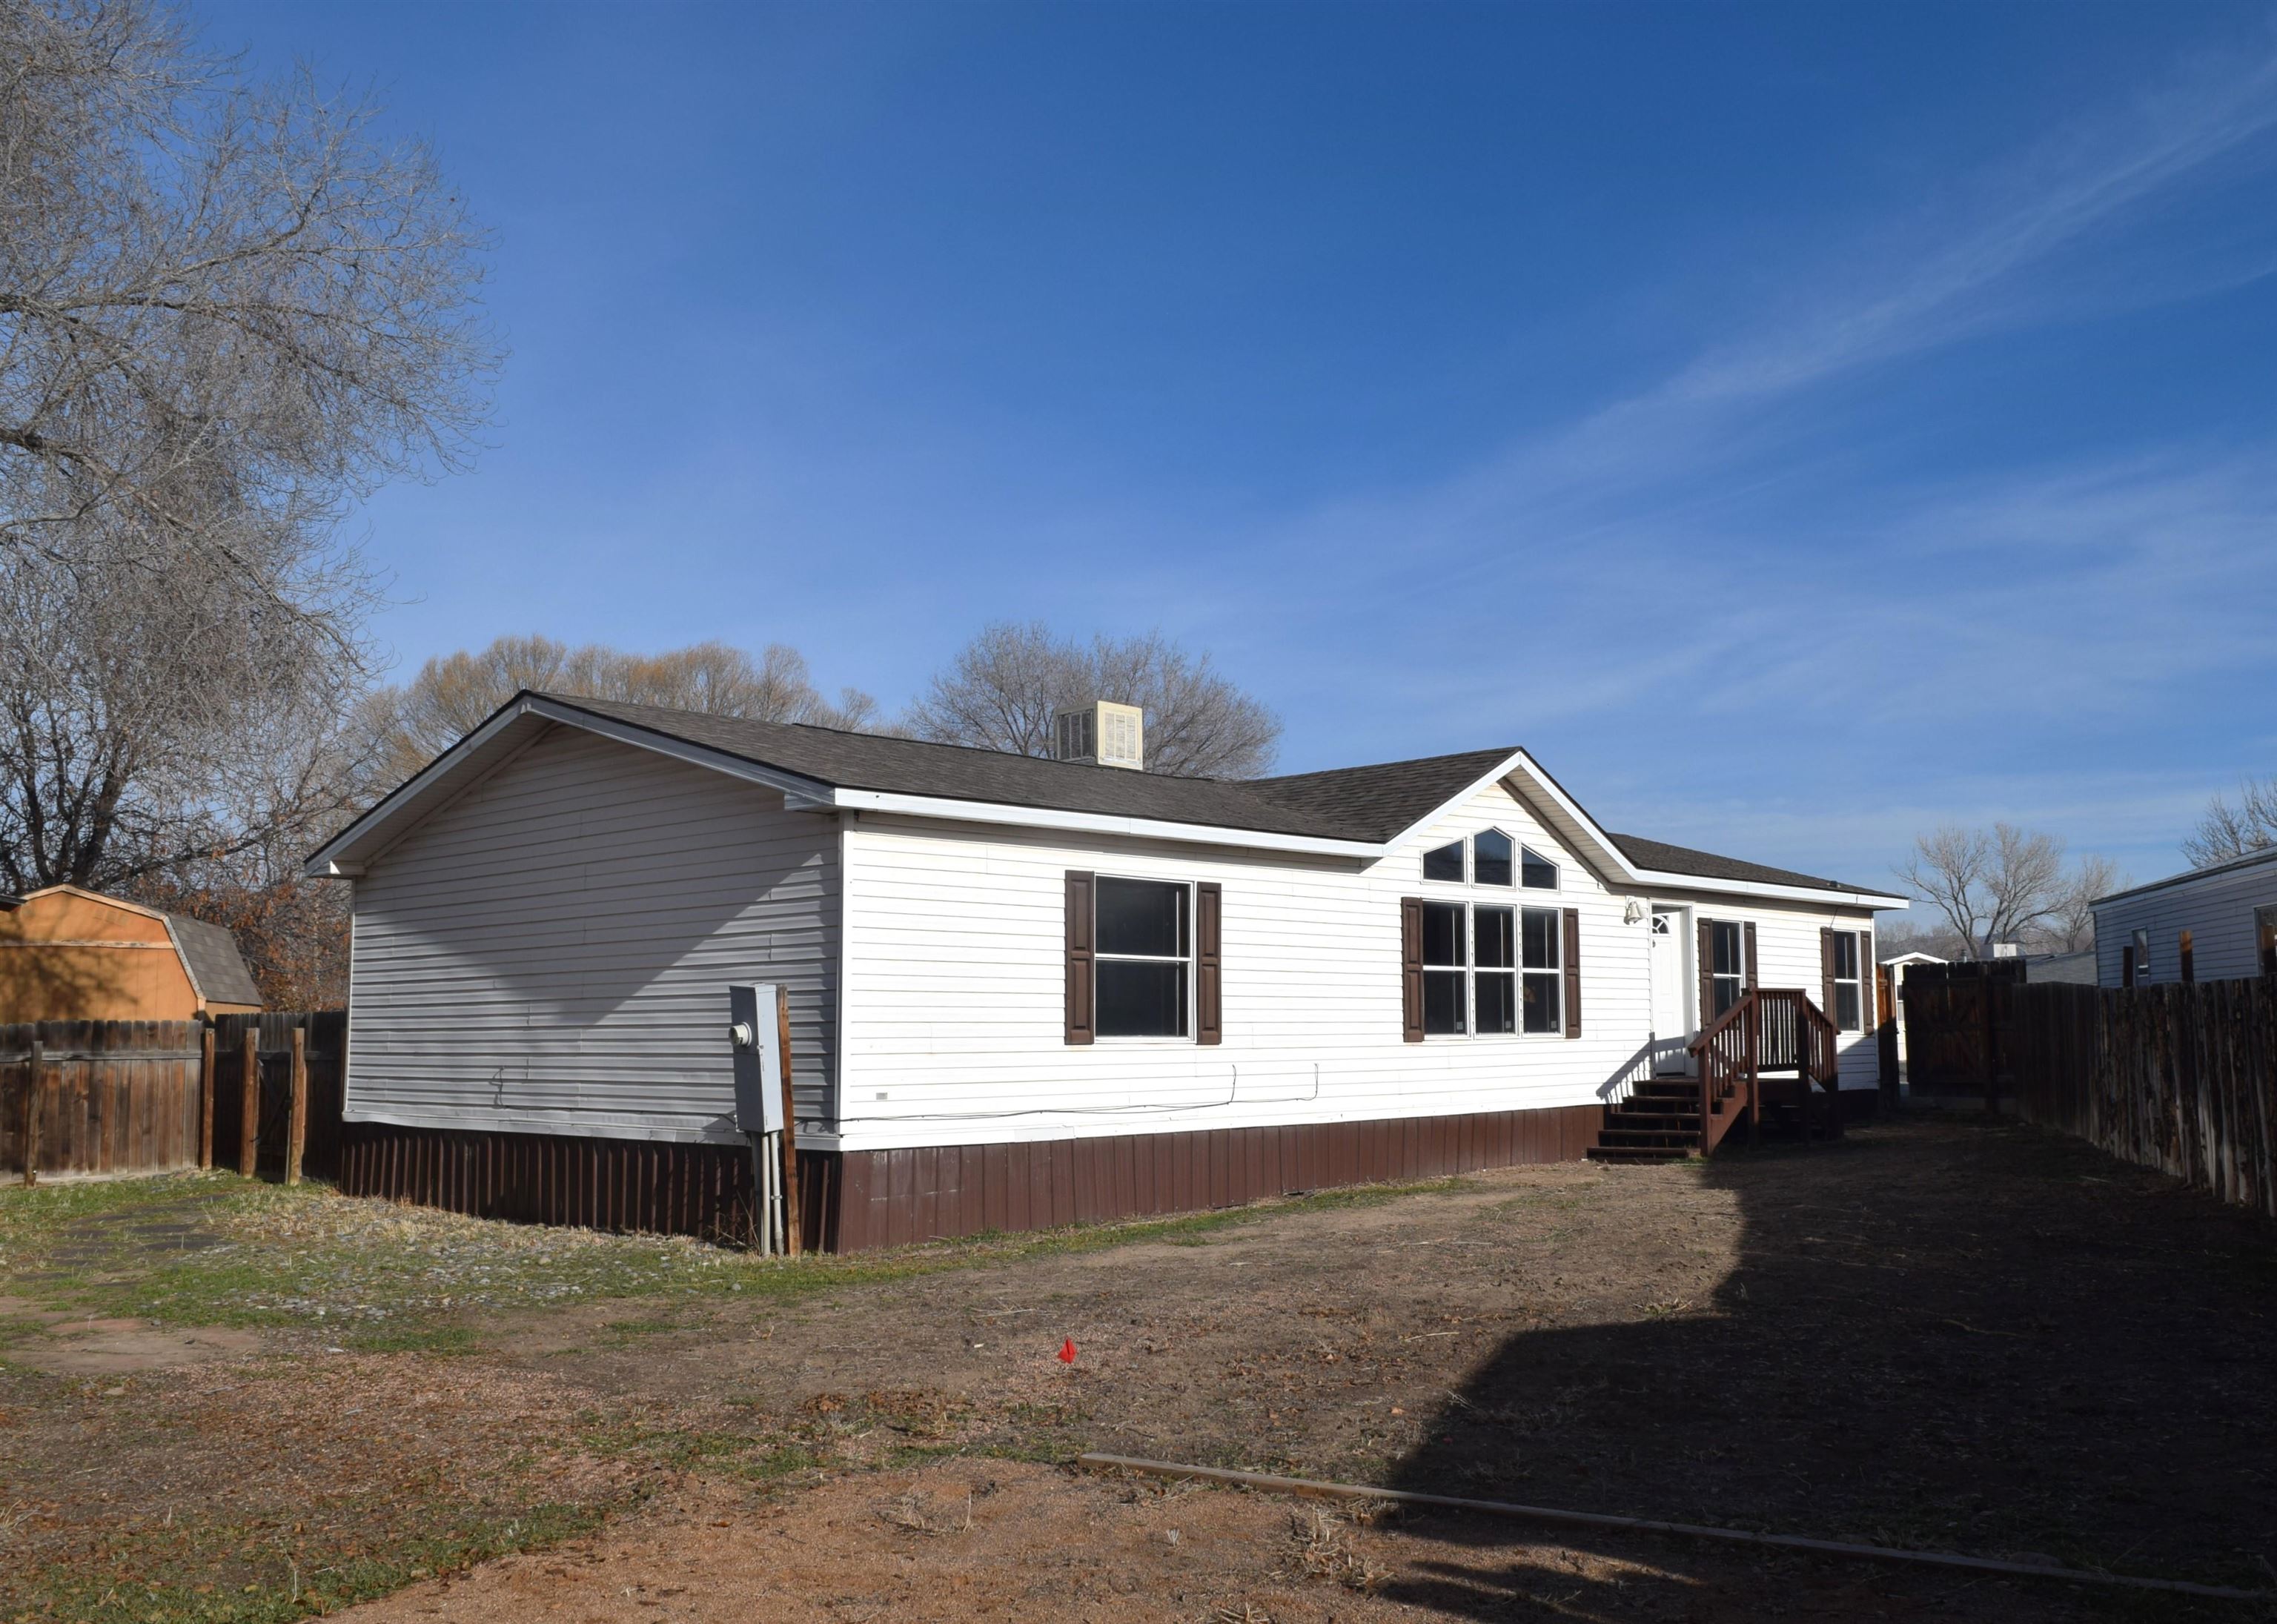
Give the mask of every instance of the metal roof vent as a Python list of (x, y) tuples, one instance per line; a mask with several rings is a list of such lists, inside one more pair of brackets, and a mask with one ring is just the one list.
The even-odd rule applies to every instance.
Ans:
[(1139, 706), (1102, 700), (1082, 707), (1062, 710), (1055, 717), (1054, 757), (1062, 761), (1144, 770), (1143, 711)]

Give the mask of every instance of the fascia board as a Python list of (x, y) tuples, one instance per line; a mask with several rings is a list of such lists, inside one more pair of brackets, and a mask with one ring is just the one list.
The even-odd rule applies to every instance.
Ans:
[(1662, 888), (1750, 896), (1871, 909), (1905, 909), (1908, 899), (1870, 893), (1778, 885), (1642, 869), (1636, 866), (1591, 816), (1523, 749), (1388, 842), (1394, 846), (1447, 815), (1489, 782), (1499, 782), (1518, 773), (1591, 844), (1608, 870), (1638, 889)]
[(1662, 871), (1638, 871), (1639, 888), (1660, 892), (1682, 890), (1726, 895), (1752, 896), (1845, 907), (1879, 910), (1904, 910), (1909, 907), (1908, 899), (1877, 894), (1767, 884)]
[(1116, 815), (1092, 813), (877, 791), (840, 789), (829, 796), (829, 804), (842, 809), (948, 820), (1110, 835), (1225, 847), (1371, 859), (1383, 856), (1390, 847), (1378, 842), (1292, 835)]

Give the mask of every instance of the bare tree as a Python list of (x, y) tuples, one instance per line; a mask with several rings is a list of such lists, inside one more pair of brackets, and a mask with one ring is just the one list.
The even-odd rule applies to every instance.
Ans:
[(1157, 632), (1120, 640), (1099, 637), (1088, 645), (1056, 637), (1043, 622), (994, 622), (983, 629), (932, 682), (902, 719), (902, 726), (915, 736), (1038, 757), (1051, 753), (1053, 718), (1059, 710), (1105, 698), (1136, 705), (1146, 710), (1146, 769), (1179, 776), (1254, 777), (1271, 770), (1282, 727), (1271, 712), (1215, 670), (1207, 655), (1192, 656)]
[(2181, 842), (2182, 850), (2194, 868), (2208, 867), (2277, 846), (2277, 777), (2263, 780), (2247, 779), (2241, 783), (2236, 804), (2220, 793), (2212, 797), (2195, 830)]
[(337, 530), (346, 507), (390, 477), (447, 470), (466, 455), (498, 358), (476, 311), (480, 243), (461, 203), (423, 149), (383, 135), (370, 103), (328, 95), (307, 73), (278, 85), (248, 83), (231, 63), (197, 54), (178, 18), (142, 0), (0, 0), (0, 883), (22, 889), (62, 881), (125, 891), (238, 926), (266, 921), (253, 956), (275, 995), (336, 997), (345, 916), (338, 888), (297, 882), (295, 859), (350, 814), (356, 786), (339, 722), (369, 682), (364, 629), (376, 584)]
[(2049, 918), (2048, 933), (2051, 946), (2059, 952), (2078, 952), (2092, 948), (2096, 941), (2092, 904), (2097, 899), (2128, 887), (2132, 881), (2112, 858), (2098, 855), (2083, 858), (2063, 881)]
[(410, 683), (375, 692), (364, 705), (362, 721), (373, 794), (384, 792), (415, 774), (523, 689), (697, 711), (708, 713), (863, 730), (872, 726), (878, 708), (872, 696), (847, 687), (834, 703), (814, 689), (805, 658), (787, 644), (770, 644), (757, 656), (712, 641), (655, 655), (629, 653), (598, 644), (574, 647), (541, 636), (499, 637), (484, 649), (428, 660)]
[(1986, 957), (1992, 943), (2020, 941), (2042, 926), (2058, 907), (2062, 881), (2063, 844), (2049, 835), (2030, 833), (2003, 822), (1986, 831), (1946, 827), (1917, 838), (1915, 853), (1894, 871), (1922, 899), (1935, 907), (1967, 946), (1967, 957)]
[(484, 385), (499, 358), (475, 310), (480, 240), (459, 198), (419, 146), (382, 136), (371, 103), (327, 95), (307, 73), (279, 86), (244, 82), (229, 64), (196, 55), (176, 19), (141, 0), (0, 0), (0, 553), (65, 565), (126, 560), (162, 574), (189, 561), (233, 584), (264, 614), (328, 621), (295, 570), (310, 537), (328, 535), (346, 503), (390, 477), (453, 466), (485, 412)]

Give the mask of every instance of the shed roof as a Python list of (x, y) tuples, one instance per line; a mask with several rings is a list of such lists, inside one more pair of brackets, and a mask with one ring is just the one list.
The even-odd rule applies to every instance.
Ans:
[(171, 911), (165, 916), (196, 992), (205, 1003), (261, 1005), (264, 1002), (244, 962), (232, 933), (224, 927)]

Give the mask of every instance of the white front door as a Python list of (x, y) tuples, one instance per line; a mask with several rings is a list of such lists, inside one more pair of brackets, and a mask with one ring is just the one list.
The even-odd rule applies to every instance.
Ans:
[(1691, 1035), (1690, 1004), (1684, 910), (1655, 908), (1650, 916), (1649, 936), (1653, 1069), (1656, 1074), (1682, 1073), (1690, 1069), (1686, 1047)]

